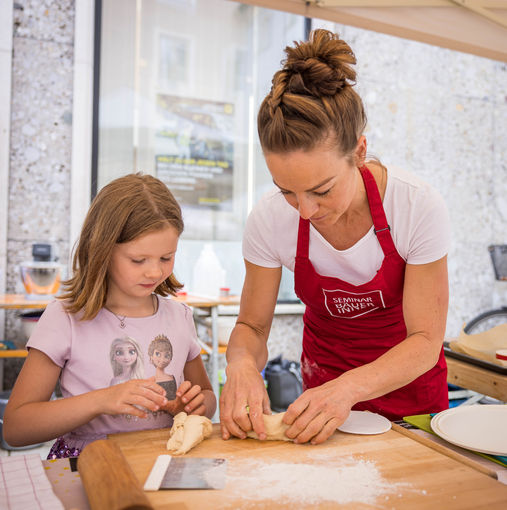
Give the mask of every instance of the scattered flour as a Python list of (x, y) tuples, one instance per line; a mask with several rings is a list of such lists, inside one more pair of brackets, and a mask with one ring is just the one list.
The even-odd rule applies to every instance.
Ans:
[(310, 505), (327, 502), (342, 504), (352, 503), (375, 504), (378, 498), (387, 499), (386, 495), (398, 492), (404, 484), (388, 482), (381, 475), (374, 462), (365, 460), (358, 460), (351, 457), (336, 459), (323, 458), (319, 459), (313, 456), (306, 462), (271, 462), (249, 459), (230, 459), (227, 468), (227, 489), (233, 497), (253, 501), (273, 500), (281, 500), (285, 503), (292, 503), (302, 505)]

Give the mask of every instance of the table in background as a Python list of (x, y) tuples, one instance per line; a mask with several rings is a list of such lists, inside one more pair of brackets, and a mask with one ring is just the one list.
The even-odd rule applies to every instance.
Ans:
[(447, 381), (452, 384), (464, 388), (489, 396), (507, 403), (507, 376), (494, 371), (487, 368), (478, 366), (468, 362), (456, 359), (446, 355), (446, 359), (448, 370)]
[[(204, 297), (187, 294), (170, 298), (196, 309), (207, 310), (211, 319), (211, 346), (207, 348), (203, 346), (205, 352), (210, 355), (211, 361), (211, 374), (210, 378), (215, 394), (218, 399), (219, 391), (218, 368), (218, 357), (220, 350), (218, 342), (218, 306), (239, 305), (239, 296), (231, 296), (215, 298)], [(53, 300), (42, 300), (28, 299), (24, 294), (6, 294), (0, 296), (0, 309), (43, 309)], [(0, 351), (0, 369), (3, 377), (3, 359), (6, 357), (26, 357), (26, 351), (22, 350), (8, 351)]]
[[(44, 309), (51, 300), (27, 299), (25, 295), (21, 294), (7, 294), (3, 295), (0, 295), (0, 309), (22, 310), (23, 309)], [(28, 352), (24, 349), (5, 349), (0, 351), (0, 390), (3, 390), (4, 360), (7, 358), (26, 358)]]

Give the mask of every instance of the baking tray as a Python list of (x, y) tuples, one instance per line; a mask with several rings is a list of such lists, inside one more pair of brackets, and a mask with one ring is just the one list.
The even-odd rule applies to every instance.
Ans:
[(499, 365), (464, 354), (453, 351), (449, 346), (448, 342), (444, 342), (444, 352), (446, 356), (470, 363), (477, 366), (482, 367), (495, 372), (503, 375), (507, 375), (507, 367), (503, 367)]

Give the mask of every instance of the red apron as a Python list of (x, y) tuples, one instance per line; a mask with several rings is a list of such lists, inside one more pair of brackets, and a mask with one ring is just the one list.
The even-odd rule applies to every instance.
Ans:
[[(310, 222), (300, 217), (294, 275), (296, 294), (306, 306), (304, 317), (303, 350), (301, 358), (301, 367), (305, 389), (315, 387), (336, 378), (346, 371), (373, 361), (406, 338), (407, 332), (402, 308), (405, 262), (398, 253), (393, 241), (375, 180), (367, 167), (362, 167), (360, 172), (364, 182), (375, 232), (384, 254), (382, 265), (371, 281), (356, 286), (337, 278), (324, 276), (317, 273), (309, 259), (309, 244)], [(394, 421), (404, 416), (437, 412), (448, 408), (447, 371), (443, 347), (437, 364), (427, 372), (405, 386), (375, 399), (357, 403), (353, 409), (374, 411)]]

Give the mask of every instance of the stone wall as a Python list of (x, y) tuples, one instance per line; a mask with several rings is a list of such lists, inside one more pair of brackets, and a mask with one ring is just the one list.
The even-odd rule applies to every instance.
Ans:
[[(25, 260), (31, 260), (31, 246), (34, 242), (49, 241), (57, 246), (61, 260), (67, 261), (69, 239), (70, 179), (73, 73), (74, 19), (74, 2), (67, 0), (15, 0), (14, 7), (10, 151), (6, 287), (8, 293), (23, 291), (17, 264)], [(5, 339), (14, 340), (19, 337), (20, 325), (17, 312), (5, 311)], [(9, 388), (21, 362), (17, 360), (6, 361), (5, 386)]]

